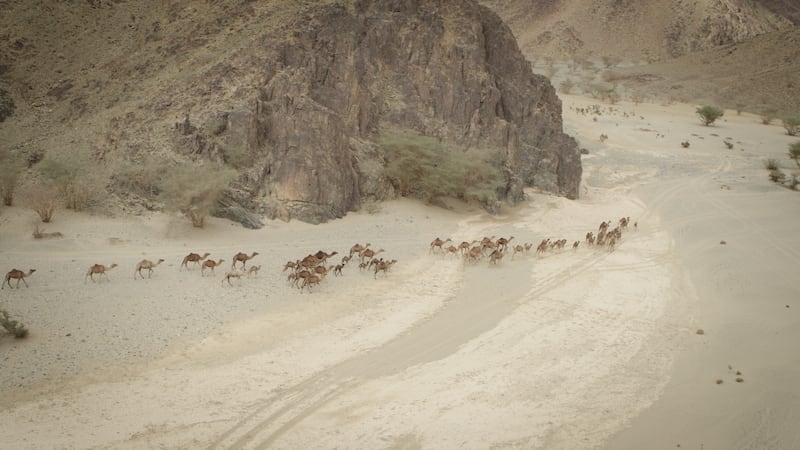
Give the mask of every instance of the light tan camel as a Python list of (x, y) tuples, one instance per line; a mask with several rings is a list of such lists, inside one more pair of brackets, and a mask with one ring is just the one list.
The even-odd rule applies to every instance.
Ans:
[(525, 249), (523, 245), (517, 245), (513, 247), (512, 260), (513, 260), (515, 255), (518, 253), (522, 253), (526, 250)]
[(300, 260), (296, 260), (298, 261), (288, 261), (285, 265), (283, 271), (284, 272), (289, 269), (297, 270), (296, 269), (299, 265), (300, 267)]
[(248, 269), (247, 274), (248, 278), (253, 275), (255, 275), (257, 276), (261, 268), (261, 265), (257, 265), (259, 266), (252, 266)]
[(137, 273), (143, 280), (142, 270), (148, 270), (148, 278), (151, 278), (152, 273), (154, 268), (161, 264), (165, 259), (160, 259), (155, 263), (149, 260), (145, 259), (138, 263), (134, 272), (134, 281), (136, 278)]
[(398, 260), (394, 259), (390, 261), (384, 261), (382, 260), (377, 263), (374, 270), (374, 278), (377, 279), (377, 276), (378, 272), (383, 271), (386, 275), (393, 264), (394, 265), (397, 261)]
[(361, 261), (363, 262), (366, 260), (372, 260), (376, 255), (381, 253), (385, 251), (382, 247), (380, 250), (374, 251), (370, 249), (367, 249), (362, 252), (361, 257)]
[(459, 252), (458, 247), (451, 245), (445, 249), (445, 255), (455, 255)]
[(201, 268), (201, 276), (204, 276), (204, 272), (206, 268), (210, 268), (212, 274), (215, 273), (215, 267), (219, 266), (223, 261), (224, 263), (224, 259), (220, 259), (220, 260), (215, 262), (214, 260), (205, 260), (202, 265)]
[(351, 247), (350, 251), (349, 256), (352, 257), (352, 255), (356, 253), (360, 256), (361, 252), (371, 245), (369, 242), (362, 246), (360, 243), (356, 243)]
[(501, 250), (499, 249), (495, 249), (489, 256), (489, 263), (493, 265), (495, 265), (503, 258), (504, 254), (505, 253)]
[(228, 271), (221, 281), (221, 285), (223, 285), (226, 280), (230, 286), (233, 286), (231, 282), (230, 283), (231, 278), (235, 278), (240, 279), (243, 274), (243, 272), (236, 270), (230, 270), (232, 271)]
[(476, 246), (471, 248), (465, 256), (465, 261), (468, 262), (477, 262), (483, 254), (482, 250), (483, 250), (482, 246)]
[(502, 251), (504, 251), (509, 243), (514, 239), (514, 236), (510, 236), (510, 238), (506, 239), (502, 237), (497, 240), (496, 243), (498, 249)]
[(473, 240), (471, 243), (466, 241), (462, 241), (459, 245), (458, 248), (462, 255), (467, 253), (472, 246), (474, 244), (478, 242), (477, 240)]
[(325, 274), (319, 275), (314, 275), (312, 274), (304, 279), (304, 281), (300, 288), (302, 292), (305, 287), (308, 287), (309, 292), (311, 292), (311, 287), (319, 285), (324, 278), (325, 278)]
[(451, 242), (451, 239), (449, 238), (445, 240), (441, 240), (438, 236), (431, 242), (430, 247), (430, 252), (434, 252), (437, 250), (435, 249), (442, 250), (443, 245), (449, 242)]
[(202, 256), (196, 253), (191, 253), (184, 258), (179, 269), (179, 272), (183, 267), (187, 267), (188, 271), (188, 263), (191, 262), (196, 265), (200, 265), (211, 253), (206, 253)]
[(101, 275), (105, 275), (108, 280), (108, 277), (106, 272), (118, 266), (116, 263), (112, 263), (110, 266), (106, 266), (99, 264), (95, 264), (88, 269), (84, 282), (86, 283), (87, 278), (90, 278), (94, 283), (93, 275), (96, 274)]
[(234, 255), (233, 259), (232, 268), (235, 268), (237, 262), (242, 262), (242, 268), (244, 269), (248, 260), (252, 259), (259, 254), (258, 252), (254, 252), (249, 257), (246, 253), (240, 252), (235, 255)]
[(37, 269), (31, 269), (26, 273), (17, 269), (13, 269), (5, 275), (3, 286), (2, 284), (1, 290), (7, 283), (11, 289), (10, 279), (17, 279), (16, 288), (20, 287), (19, 286), (19, 282), (22, 281), (26, 287), (30, 287), (26, 283), (25, 278), (33, 274)]

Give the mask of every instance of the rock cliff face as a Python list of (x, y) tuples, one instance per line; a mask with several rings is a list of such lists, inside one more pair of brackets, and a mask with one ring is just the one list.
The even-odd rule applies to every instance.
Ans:
[[(500, 155), (505, 186), (497, 189), (498, 200), (518, 201), (527, 185), (570, 197), (577, 197), (581, 174), (580, 156), (575, 141), (562, 132), (561, 104), (548, 80), (532, 73), (509, 28), (494, 13), (472, 0), (344, 0), (319, 2), (216, 0), (204, 2), (181, 0), (147, 3), (130, 1), (52, 2), (45, 0), (9, 0), (0, 21), (8, 31), (0, 40), (10, 51), (0, 53), (0, 138), (16, 153), (25, 155), (67, 151), (88, 152), (116, 175), (114, 164), (145, 167), (145, 161), (163, 169), (177, 160), (224, 161), (241, 175), (222, 199), (223, 214), (250, 226), (258, 226), (258, 215), (319, 222), (359, 209), (364, 200), (384, 200), (397, 194), (383, 173), (388, 160), (381, 138), (392, 129), (434, 137), (451, 149), (487, 149)], [(108, 208), (136, 206), (143, 194), (124, 191), (127, 185), (111, 184)]]
[(377, 141), (383, 129), (396, 128), (412, 130), (461, 146), (494, 146), (505, 152), (508, 186), (503, 194), (511, 202), (521, 199), (523, 186), (531, 185), (576, 199), (581, 176), (580, 158), (576, 142), (562, 131), (561, 104), (548, 80), (531, 72), (510, 31), (494, 13), (470, 0), (428, 1), (363, 1), (347, 6), (336, 4), (316, 7), (287, 27), (295, 31), (288, 37), (283, 33), (262, 36), (256, 44), (264, 47), (265, 56), (258, 66), (260, 84), (253, 86), (241, 108), (226, 113), (221, 132), (214, 136), (206, 129), (195, 130), (187, 142), (204, 142), (203, 146), (231, 161), (233, 149), (245, 156), (245, 177), (237, 202), (270, 216), (319, 222), (359, 209), (362, 198), (385, 199), (393, 193), (380, 174), (385, 158)]

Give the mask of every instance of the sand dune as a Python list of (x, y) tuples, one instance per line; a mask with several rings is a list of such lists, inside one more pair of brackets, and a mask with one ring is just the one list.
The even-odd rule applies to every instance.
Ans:
[[(61, 231), (65, 238), (42, 241), (31, 239), (33, 213), (17, 207), (0, 212), (1, 266), (37, 269), (27, 288), (2, 290), (0, 304), (32, 329), (25, 341), (0, 338), (0, 406), (5, 417), (0, 432), (18, 448), (132, 448), (153, 447), (184, 448), (489, 448), (676, 448), (792, 447), (800, 441), (791, 407), (798, 399), (793, 387), (800, 365), (793, 346), (798, 336), (798, 289), (792, 282), (800, 260), (800, 238), (796, 232), (800, 195), (770, 183), (761, 160), (776, 157), (789, 169), (786, 147), (791, 140), (780, 127), (761, 125), (755, 117), (731, 113), (715, 127), (701, 127), (690, 105), (604, 105), (602, 116), (578, 113), (594, 101), (565, 96), (565, 126), (588, 150), (581, 200), (573, 201), (529, 191), (528, 202), (495, 216), (458, 204), (450, 211), (403, 199), (385, 203), (379, 212), (354, 214), (323, 225), (271, 222), (262, 230), (247, 230), (223, 220), (211, 220), (206, 230), (194, 230), (183, 220), (159, 214), (139, 217), (105, 218), (59, 211), (48, 231)], [(429, 244), (435, 237), (469, 241), (487, 236), (514, 236), (513, 244), (551, 239), (580, 240), (602, 222), (626, 216), (636, 221), (613, 252), (585, 247), (504, 258), (495, 266), (430, 253)], [(360, 271), (353, 263), (309, 293), (288, 287), (283, 264), (319, 250), (336, 251), (335, 262), (355, 243), (367, 243), (398, 263), (386, 275)], [(182, 258), (189, 252), (210, 252), (227, 270), (235, 252), (260, 252), (250, 263), (263, 266), (258, 276), (221, 284), (222, 273), (201, 277), (199, 269), (178, 271)], [(166, 260), (149, 279), (133, 280), (134, 264), (144, 258)], [(107, 279), (83, 283), (88, 266), (118, 263)]]

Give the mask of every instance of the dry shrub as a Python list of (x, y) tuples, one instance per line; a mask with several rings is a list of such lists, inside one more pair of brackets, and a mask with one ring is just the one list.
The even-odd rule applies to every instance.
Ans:
[(15, 320), (11, 319), (8, 313), (4, 310), (0, 310), (0, 326), (5, 329), (8, 333), (12, 335), (18, 339), (24, 338), (28, 336), (28, 331), (24, 325)]
[(3, 202), (6, 206), (12, 206), (18, 180), (19, 177), (25, 169), (25, 163), (20, 159), (9, 157), (0, 157), (0, 192), (2, 192)]
[(112, 186), (125, 192), (134, 193), (146, 198), (155, 198), (159, 193), (160, 189), (159, 184), (168, 173), (168, 165), (161, 159), (153, 157), (147, 157), (140, 161), (123, 161), (115, 164), (114, 171), (111, 177)]
[(57, 208), (63, 201), (57, 188), (51, 186), (40, 184), (32, 184), (23, 189), (22, 193), (23, 201), (27, 207), (35, 211), (39, 216), (42, 222), (49, 223), (52, 219), (54, 213)]

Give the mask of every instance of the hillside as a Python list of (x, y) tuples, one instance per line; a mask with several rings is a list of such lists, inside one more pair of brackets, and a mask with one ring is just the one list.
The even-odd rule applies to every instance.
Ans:
[[(157, 198), (148, 198), (158, 187), (141, 186), (140, 178), (165, 178), (176, 163), (221, 164), (237, 170), (237, 179), (225, 197), (223, 215), (257, 227), (255, 215), (320, 222), (359, 209), (362, 202), (409, 194), (434, 202), (439, 195), (462, 196), (495, 211), (502, 201), (518, 202), (526, 185), (575, 198), (580, 180), (580, 160), (576, 143), (562, 132), (560, 103), (548, 79), (534, 74), (515, 43), (512, 33), (493, 13), (471, 0), (452, 2), (379, 1), (299, 2), (284, 0), (257, 2), (175, 0), (150, 4), (122, 1), (58, 2), (7, 1), (2, 3), (6, 51), (2, 56), (2, 85), (16, 106), (0, 127), (0, 139), (10, 151), (34, 163), (51, 154), (92, 154), (88, 169), (102, 169), (111, 177), (101, 201), (104, 209), (129, 210), (160, 207)], [(466, 160), (491, 166), (491, 176), (480, 178), (471, 173), (482, 168), (455, 163), (454, 184), (466, 184), (466, 190), (408, 186), (383, 171), (409, 148), (432, 157), (458, 158), (459, 153), (472, 152)], [(405, 135), (392, 154), (383, 146), (384, 140)], [(419, 135), (429, 138), (430, 149), (412, 142)], [(145, 166), (160, 170), (156, 175), (140, 173)], [(438, 166), (424, 161), (422, 171)]]
[[(587, 62), (594, 66), (589, 74), (555, 74), (559, 82), (568, 76), (618, 84), (628, 94), (663, 101), (707, 101), (731, 108), (738, 104), (753, 112), (760, 113), (770, 110), (777, 116), (797, 113), (798, 83), (793, 81), (800, 68), (797, 43), (800, 24), (800, 4), (787, 0), (705, 0), (693, 2), (631, 1), (600, 0), (587, 7), (584, 2), (565, 0), (539, 0), (532, 2), (512, 0), (482, 0), (484, 4), (495, 10), (512, 28), (526, 57), (537, 64), (543, 73), (554, 71), (543, 68), (547, 60), (566, 64), (574, 61)], [(607, 74), (599, 73), (610, 68), (614, 70)]]

